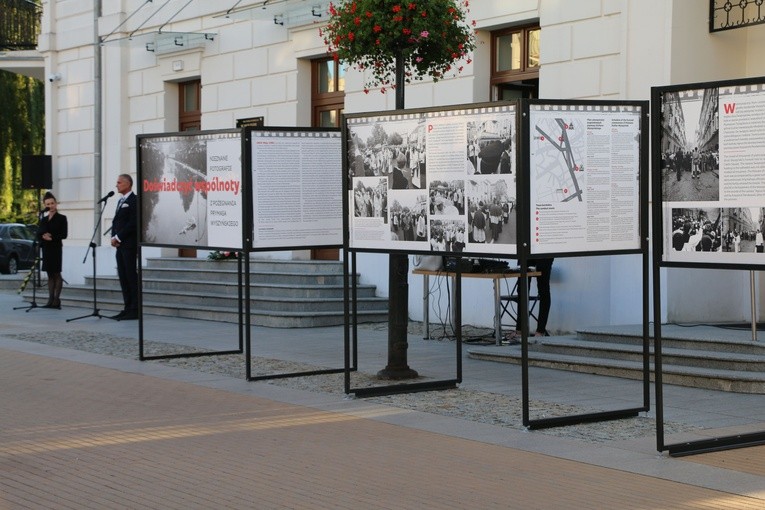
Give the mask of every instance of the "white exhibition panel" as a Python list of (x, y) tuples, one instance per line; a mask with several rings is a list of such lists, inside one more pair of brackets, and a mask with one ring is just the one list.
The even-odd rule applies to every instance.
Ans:
[(252, 249), (273, 249), (308, 248), (314, 246), (343, 246), (342, 181), (342, 138), (339, 130), (264, 129), (250, 131), (253, 227)]
[(529, 109), (529, 202), (530, 254), (535, 255), (559, 253), (580, 253), (641, 249), (640, 230), (640, 201), (641, 107), (633, 105), (557, 104), (530, 104)]
[[(350, 249), (360, 249), (492, 254), (509, 256), (517, 254), (516, 181), (516, 104), (498, 104), (408, 113), (351, 116), (346, 119), (348, 145)], [(501, 234), (492, 235), (491, 225), (502, 221)]]
[(765, 146), (760, 138), (761, 127), (765, 121), (765, 84), (728, 84), (694, 85), (682, 90), (666, 90), (661, 92), (661, 173), (654, 173), (655, 178), (662, 179), (661, 196), (663, 262), (747, 266), (765, 264), (765, 253), (755, 251), (765, 228)]

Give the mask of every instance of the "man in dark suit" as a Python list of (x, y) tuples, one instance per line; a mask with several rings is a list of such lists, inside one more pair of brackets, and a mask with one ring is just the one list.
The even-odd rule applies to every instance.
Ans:
[(117, 209), (114, 216), (111, 229), (112, 236), (111, 245), (116, 248), (116, 258), (118, 274), (123, 295), (124, 309), (112, 318), (118, 320), (136, 320), (138, 316), (138, 302), (137, 253), (137, 196), (132, 192), (133, 181), (131, 176), (127, 174), (121, 174), (117, 180), (116, 188), (121, 197), (118, 202)]

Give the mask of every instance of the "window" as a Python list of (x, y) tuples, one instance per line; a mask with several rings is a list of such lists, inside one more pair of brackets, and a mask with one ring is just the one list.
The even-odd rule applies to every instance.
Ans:
[(340, 118), (344, 108), (344, 92), (345, 66), (330, 57), (312, 61), (312, 94), (311, 98), (312, 110), (312, 127), (340, 127)]
[[(312, 127), (340, 127), (341, 119), (344, 108), (345, 66), (333, 57), (312, 60), (312, 87), (311, 91), (312, 121)], [(333, 248), (316, 248), (311, 250), (311, 260), (339, 260), (339, 249)]]
[(195, 131), (201, 129), (201, 80), (196, 80), (179, 83), (179, 131)]
[(533, 98), (538, 97), (538, 85), (540, 61), (539, 52), (540, 29), (538, 25), (522, 27), (515, 27), (498, 31), (492, 33), (491, 54), (492, 61), (491, 84), (491, 100), (507, 100), (519, 98)]

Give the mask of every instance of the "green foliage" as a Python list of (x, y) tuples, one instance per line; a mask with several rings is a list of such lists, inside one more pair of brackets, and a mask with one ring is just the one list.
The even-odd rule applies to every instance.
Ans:
[(470, 64), (469, 53), (475, 49), (476, 44), (474, 31), (464, 17), (469, 10), (469, 0), (339, 0), (337, 4), (329, 3), (329, 23), (322, 29), (321, 34), (328, 49), (339, 60), (350, 63), (360, 70), (367, 70), (370, 76), (365, 85), (365, 93), (372, 87), (381, 86), (381, 92), (385, 92), (387, 87), (404, 86), (395, 82), (396, 58), (403, 58), (405, 81), (421, 80), (425, 77), (431, 77), (435, 83), (449, 72), (459, 73), (463, 68), (455, 63), (461, 59)]
[(39, 80), (0, 70), (0, 148), (0, 222), (36, 223), (36, 214), (38, 207), (38, 192), (34, 190), (22, 190), (21, 159), (24, 154), (40, 155), (44, 153), (44, 84)]

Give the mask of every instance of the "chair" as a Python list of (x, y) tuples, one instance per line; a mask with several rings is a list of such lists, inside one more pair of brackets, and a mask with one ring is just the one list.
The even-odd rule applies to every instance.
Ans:
[[(516, 280), (513, 288), (510, 294), (500, 295), (500, 303), (501, 309), (500, 318), (500, 322), (503, 327), (502, 319), (507, 314), (513, 322), (512, 325), (514, 331), (519, 330), (518, 319), (517, 321), (518, 310), (518, 306), (520, 298), (518, 291), (519, 280)], [(528, 300), (529, 306), (529, 316), (538, 322), (538, 316), (534, 313), (539, 300), (539, 295), (531, 295), (529, 292)]]

